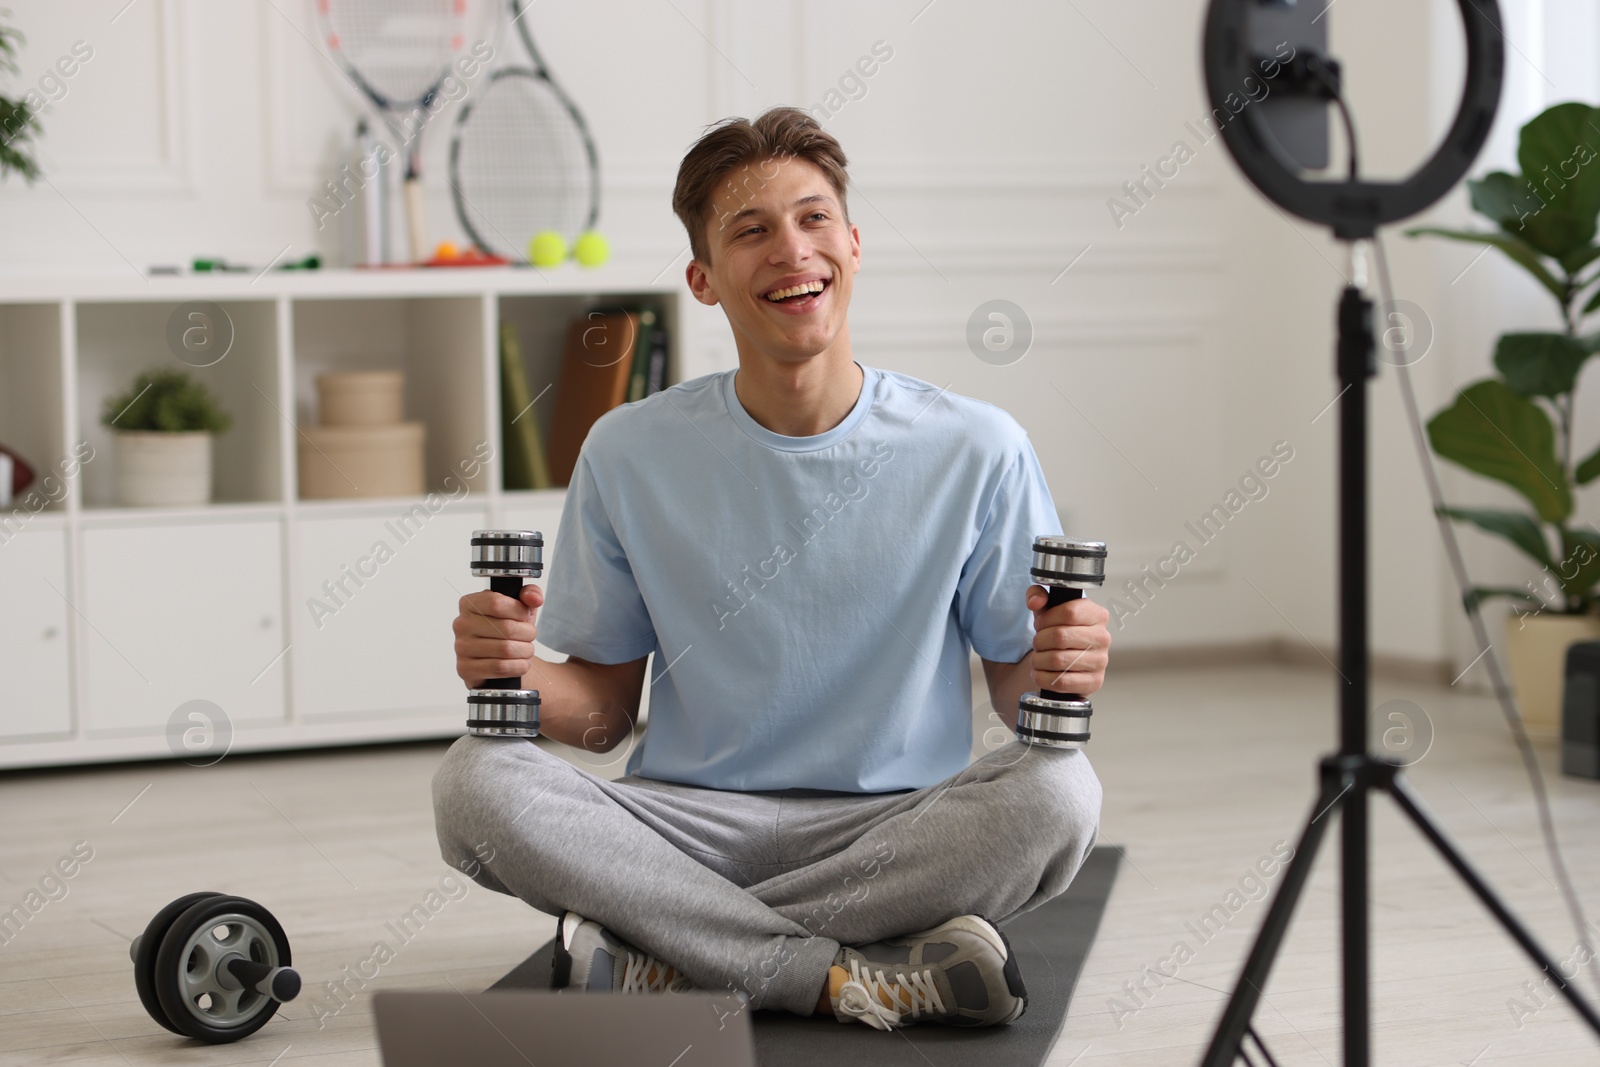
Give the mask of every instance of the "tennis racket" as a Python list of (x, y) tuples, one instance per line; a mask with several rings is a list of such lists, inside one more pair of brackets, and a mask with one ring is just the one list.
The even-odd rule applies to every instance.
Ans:
[(537, 234), (548, 231), (560, 234), (570, 248), (579, 235), (594, 228), (599, 211), (599, 175), (597, 150), (581, 112), (554, 79), (531, 38), (525, 0), (508, 0), (513, 21), (532, 65), (497, 70), (480, 92), (469, 98), (458, 112), (448, 161), (453, 198), (461, 227), (480, 248), (522, 263), (529, 262), (529, 242)]
[(431, 115), (429, 109), (453, 62), (467, 44), (467, 0), (315, 0), (318, 21), (328, 53), (379, 112), (395, 136), (397, 149), (405, 152), (404, 200), (411, 263), (427, 260), (429, 253), (421, 184), (420, 148), (422, 128)]

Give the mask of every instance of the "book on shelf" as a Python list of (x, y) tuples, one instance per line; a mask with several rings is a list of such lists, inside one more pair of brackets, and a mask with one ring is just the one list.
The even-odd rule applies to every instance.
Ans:
[(664, 326), (658, 323), (651, 330), (651, 343), (647, 373), (647, 382), (646, 395), (652, 395), (664, 389), (668, 351), (668, 335)]
[(644, 398), (647, 392), (650, 351), (656, 324), (656, 312), (647, 308), (638, 310), (638, 329), (633, 349), (630, 378), (627, 402), (633, 402)]
[(566, 338), (556, 408), (549, 435), (549, 472), (556, 485), (568, 485), (583, 442), (594, 422), (612, 408), (647, 397), (665, 388), (669, 353), (669, 335), (656, 308), (612, 306), (588, 311), (571, 320)]
[(539, 489), (552, 487), (551, 474), (540, 439), (537, 418), (515, 329), (511, 322), (502, 322), (500, 334), (500, 354), (503, 478), (503, 489)]
[(626, 308), (594, 309), (578, 316), (569, 323), (563, 354), (561, 375), (557, 387), (557, 404), (552, 420), (549, 443), (549, 470), (555, 485), (568, 485), (583, 442), (592, 426), (602, 415), (627, 401), (634, 354), (640, 332), (640, 312)]

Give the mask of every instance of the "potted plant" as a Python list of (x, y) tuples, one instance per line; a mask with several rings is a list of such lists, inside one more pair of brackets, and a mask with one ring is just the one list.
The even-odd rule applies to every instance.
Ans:
[(105, 398), (100, 422), (115, 433), (117, 503), (132, 506), (207, 504), (211, 497), (211, 435), (226, 431), (232, 421), (202, 384), (180, 370), (158, 370), (141, 373), (126, 394)]
[(1571, 101), (1551, 107), (1521, 127), (1518, 152), (1519, 176), (1497, 171), (1467, 182), (1472, 208), (1498, 227), (1490, 232), (1423, 227), (1406, 230), (1408, 236), (1427, 234), (1493, 246), (1530, 273), (1555, 300), (1560, 316), (1560, 331), (1506, 333), (1497, 339), (1493, 359), (1498, 375), (1471, 383), (1427, 423), (1431, 447), (1443, 458), (1509, 487), (1527, 500), (1532, 512), (1494, 508), (1444, 508), (1443, 513), (1510, 542), (1542, 568), (1541, 582), (1528, 581), (1523, 588), (1475, 587), (1467, 595), (1469, 611), (1489, 597), (1512, 597), (1514, 614), (1507, 617), (1508, 657), (1520, 709), (1530, 727), (1557, 727), (1565, 650), (1573, 641), (1600, 638), (1600, 529), (1573, 514), (1576, 489), (1600, 478), (1600, 446), (1575, 459), (1572, 452), (1574, 393), (1584, 362), (1600, 348), (1600, 332), (1582, 333), (1582, 321), (1600, 309), (1600, 246), (1595, 243), (1600, 204), (1600, 109)]
[[(0, 179), (17, 172), (30, 183), (40, 174), (29, 143), (37, 131), (38, 111), (23, 99), (15, 99), (0, 95)], [(24, 42), (23, 35), (13, 27), (0, 22), (0, 73), (19, 75), (20, 70), (16, 62), (18, 46)], [(8, 9), (0, 9), (0, 16), (9, 17), (11, 13)]]

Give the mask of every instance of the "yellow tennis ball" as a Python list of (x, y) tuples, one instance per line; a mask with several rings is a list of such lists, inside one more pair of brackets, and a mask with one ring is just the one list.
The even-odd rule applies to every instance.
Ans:
[(560, 233), (553, 231), (542, 231), (534, 236), (529, 243), (528, 253), (530, 262), (537, 266), (547, 267), (560, 265), (567, 259), (567, 247), (565, 239)]
[(574, 256), (581, 265), (587, 267), (598, 267), (609, 259), (609, 245), (606, 239), (598, 232), (590, 230), (583, 233), (577, 238), (574, 248)]

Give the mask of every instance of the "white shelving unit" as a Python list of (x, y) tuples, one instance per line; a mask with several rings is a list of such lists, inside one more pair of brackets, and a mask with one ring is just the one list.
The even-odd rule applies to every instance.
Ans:
[[(671, 337), (668, 383), (682, 380), (684, 363), (677, 290), (610, 269), (568, 268), (548, 274), (508, 268), (202, 275), (177, 278), (0, 278), (0, 442), (30, 459), (39, 480), (0, 514), (0, 768), (173, 756), (211, 759), (226, 728), (232, 752), (462, 734), (465, 687), (455, 674), (450, 625), (459, 595), (480, 587), (468, 572), (470, 531), (501, 526), (542, 530), (550, 558), (565, 490), (507, 491), (501, 487), (498, 325), (516, 323), (532, 394), (545, 431), (555, 407), (566, 322), (589, 307), (626, 302), (654, 306)], [(427, 423), (424, 498), (298, 500), (296, 427), (313, 423), (317, 373), (381, 367), (406, 371), (405, 418)], [(127, 508), (114, 505), (113, 436), (99, 424), (102, 405), (148, 368), (186, 368), (217, 395), (235, 422), (214, 444), (214, 502), (200, 508)], [(233, 326), (233, 347), (211, 367), (183, 367), (168, 343), (168, 320), (193, 300), (220, 305)], [(220, 708), (226, 726), (188, 719), (177, 710), (196, 699)], [(198, 724), (209, 747), (184, 748), (183, 732)]]

